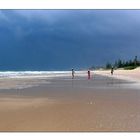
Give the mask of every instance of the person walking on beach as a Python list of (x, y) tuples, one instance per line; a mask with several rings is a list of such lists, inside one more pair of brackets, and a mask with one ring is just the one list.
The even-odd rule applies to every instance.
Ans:
[(112, 65), (111, 71), (111, 75), (113, 75), (114, 71), (114, 69)]
[(90, 79), (91, 78), (90, 71), (89, 69), (88, 71), (88, 79)]
[(75, 75), (74, 69), (72, 69), (72, 79), (74, 79), (74, 73)]

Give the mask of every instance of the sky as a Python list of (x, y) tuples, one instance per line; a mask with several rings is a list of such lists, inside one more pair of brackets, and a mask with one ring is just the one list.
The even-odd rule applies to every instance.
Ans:
[(71, 68), (78, 69), (88, 68), (92, 66), (102, 66), (109, 62), (113, 62), (119, 59), (128, 60), (133, 58), (137, 55), (140, 59), (140, 10), (0, 10), (0, 70), (70, 70)]

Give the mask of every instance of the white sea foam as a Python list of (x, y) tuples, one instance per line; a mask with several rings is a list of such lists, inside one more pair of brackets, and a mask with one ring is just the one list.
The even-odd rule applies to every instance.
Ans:
[[(40, 85), (41, 84), (50, 84), (50, 79), (53, 79), (59, 77), (70, 77), (71, 79), (72, 73), (71, 71), (0, 71), (0, 89), (20, 89), (27, 88)], [(87, 74), (87, 72), (85, 71), (75, 71), (75, 75), (78, 76), (86, 76)]]
[[(62, 77), (71, 76), (71, 71), (0, 71), (0, 79), (7, 78), (49, 78)], [(83, 76), (87, 73), (84, 71), (76, 71), (76, 73), (75, 71), (76, 75), (81, 76)]]

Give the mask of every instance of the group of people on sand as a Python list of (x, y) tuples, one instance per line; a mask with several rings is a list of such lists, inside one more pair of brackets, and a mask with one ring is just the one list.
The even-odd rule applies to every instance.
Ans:
[[(91, 74), (90, 70), (87, 71), (88, 77), (88, 79), (91, 79)], [(75, 72), (73, 68), (72, 70), (72, 79), (74, 79), (74, 78), (75, 74), (74, 76)]]
[[(88, 79), (91, 79), (91, 74), (90, 70), (87, 71)], [(72, 69), (72, 79), (74, 79), (75, 73), (74, 69)], [(111, 75), (115, 74), (114, 73), (114, 67), (112, 67), (111, 70)]]

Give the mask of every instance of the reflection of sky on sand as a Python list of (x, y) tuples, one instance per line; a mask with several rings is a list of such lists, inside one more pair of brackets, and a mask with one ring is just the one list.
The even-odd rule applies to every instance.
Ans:
[(41, 79), (43, 80), (31, 79), (3, 79), (5, 80), (0, 79), (0, 89), (22, 89), (31, 87), (38, 86), (41, 84), (46, 83), (50, 83), (48, 81)]
[[(87, 78), (88, 77), (77, 77), (72, 81), (72, 85), (75, 87), (79, 88), (83, 88), (98, 89), (138, 89), (139, 91), (140, 87), (140, 83), (136, 82), (137, 81), (132, 81), (120, 79), (113, 77), (109, 77), (101, 75), (96, 74), (95, 73), (89, 81)], [(66, 81), (72, 80), (70, 79), (62, 79)]]

